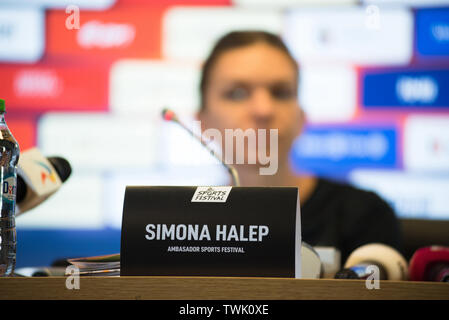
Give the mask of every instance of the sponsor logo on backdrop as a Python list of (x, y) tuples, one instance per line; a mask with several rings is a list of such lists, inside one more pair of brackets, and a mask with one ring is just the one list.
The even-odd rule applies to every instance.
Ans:
[(404, 69), (367, 70), (362, 72), (363, 90), (361, 94), (363, 107), (367, 109), (374, 108), (381, 108), (385, 110), (389, 109), (422, 107), (429, 108), (449, 108), (449, 83), (447, 79), (449, 75), (449, 69), (445, 68), (424, 70), (422, 69), (408, 68)]
[(50, 70), (24, 70), (18, 72), (14, 78), (14, 91), (17, 97), (36, 97), (53, 98), (59, 96), (63, 90), (63, 85), (61, 80), (56, 73)]
[(425, 8), (416, 11), (416, 46), (418, 54), (417, 59), (426, 58), (431, 59), (435, 57), (440, 57), (445, 58), (449, 57), (449, 8)]
[(47, 15), (47, 29), (46, 52), (49, 57), (64, 55), (69, 55), (76, 60), (80, 58), (94, 59), (101, 62), (101, 57), (116, 58), (160, 58), (161, 37), (162, 37), (160, 20), (164, 12), (162, 7), (157, 6), (148, 7), (148, 9), (132, 6), (125, 6), (104, 11), (93, 11), (83, 10), (79, 12), (72, 6), (66, 11), (50, 10)]
[(66, 110), (106, 110), (108, 103), (108, 63), (99, 63), (95, 64), (89, 63), (84, 63), (73, 62), (69, 63), (46, 63), (38, 66), (10, 65), (3, 66), (2, 71), (2, 77), (0, 77), (0, 87), (4, 98), (8, 103), (11, 108), (20, 108), (19, 114), (23, 110), (31, 110), (40, 112), (44, 111), (55, 110), (61, 111)]
[(434, 24), (431, 29), (433, 37), (438, 41), (441, 42), (445, 42), (449, 41), (449, 24)]
[(426, 103), (434, 103), (438, 95), (439, 88), (437, 83), (434, 78), (426, 76), (420, 77), (404, 76), (398, 78), (396, 88), (397, 95), (399, 100), (407, 104)]
[(413, 54), (413, 16), (412, 12), (403, 8), (398, 8), (387, 10), (380, 10), (380, 6), (370, 5), (365, 8), (359, 7), (346, 8), (336, 11), (329, 8), (321, 10), (310, 10), (304, 9), (290, 10), (286, 16), (283, 36), (294, 56), (303, 64), (326, 61), (334, 63), (335, 61), (361, 65), (374, 65), (409, 64)]
[(301, 152), (304, 156), (314, 158), (323, 157), (338, 161), (348, 157), (357, 158), (381, 159), (385, 155), (388, 148), (388, 141), (385, 136), (375, 132), (365, 135), (338, 133), (329, 132), (329, 134), (308, 134), (303, 140), (300, 146)]
[(323, 127), (310, 127), (305, 131), (303, 135), (296, 140), (293, 146), (291, 155), (292, 163), (297, 169), (309, 171), (321, 174), (332, 175), (344, 173), (346, 171), (361, 167), (378, 168), (393, 168), (397, 166), (396, 161), (397, 157), (396, 152), (396, 130), (392, 127), (374, 127), (370, 128), (354, 127)]
[(86, 49), (95, 48), (106, 49), (110, 48), (125, 47), (129, 46), (135, 40), (136, 31), (135, 27), (129, 24), (109, 23), (104, 23), (94, 20), (83, 24), (83, 25), (78, 32), (77, 37), (77, 43), (82, 47)]

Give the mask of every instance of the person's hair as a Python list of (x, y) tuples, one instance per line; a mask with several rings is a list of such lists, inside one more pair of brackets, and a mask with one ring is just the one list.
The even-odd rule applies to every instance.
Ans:
[(299, 69), (296, 61), (285, 44), (278, 35), (264, 31), (233, 31), (226, 34), (217, 41), (208, 57), (205, 61), (202, 68), (200, 80), (200, 111), (204, 111), (205, 107), (206, 94), (208, 87), (210, 75), (214, 65), (220, 56), (227, 51), (247, 46), (258, 43), (262, 43), (270, 45), (284, 52), (292, 63), (292, 67), (295, 68), (297, 81), (299, 81)]

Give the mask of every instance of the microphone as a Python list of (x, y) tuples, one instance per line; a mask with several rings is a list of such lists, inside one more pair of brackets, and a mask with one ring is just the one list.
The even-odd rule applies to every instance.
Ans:
[(317, 246), (313, 247), (319, 256), (322, 264), (323, 269), (323, 273), (322, 278), (334, 278), (335, 275), (339, 270), (341, 266), (341, 251), (334, 247)]
[(31, 148), (22, 153), (18, 163), (16, 203), (17, 206), (16, 217), (35, 207), (45, 200), (59, 189), (63, 183), (68, 179), (72, 171), (69, 163), (66, 159), (59, 157), (51, 157), (47, 158), (43, 156), (37, 148)]
[(366, 279), (373, 274), (371, 273), (368, 267), (373, 265), (379, 267), (379, 280), (407, 280), (407, 263), (404, 257), (397, 251), (391, 247), (380, 243), (375, 243), (361, 246), (351, 253), (346, 262), (343, 269), (336, 273), (334, 279)]
[(226, 164), (224, 160), (221, 155), (215, 152), (204, 140), (202, 136), (198, 136), (190, 129), (184, 124), (183, 124), (172, 110), (165, 108), (162, 112), (162, 116), (164, 120), (168, 121), (172, 121), (176, 123), (186, 130), (189, 134), (201, 143), (210, 153), (213, 156), (225, 167), (231, 176), (233, 181), (234, 186), (240, 186), (240, 182), (239, 177), (237, 171), (233, 166)]
[(409, 268), (410, 280), (415, 281), (426, 281), (449, 282), (449, 247), (437, 246), (432, 246), (428, 247), (424, 247), (417, 250), (413, 255), (411, 259)]
[(323, 277), (324, 271), (324, 267), (317, 251), (310, 245), (302, 240), (301, 251), (301, 279), (318, 279)]

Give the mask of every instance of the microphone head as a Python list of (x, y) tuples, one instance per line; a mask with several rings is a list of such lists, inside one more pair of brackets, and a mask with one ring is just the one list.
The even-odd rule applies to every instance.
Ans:
[(68, 179), (71, 174), (72, 170), (71, 166), (67, 160), (61, 157), (48, 157), (48, 161), (51, 163), (58, 175), (61, 181), (64, 182)]
[(17, 179), (16, 198), (16, 203), (20, 203), (25, 198), (27, 191), (27, 187), (25, 182), (23, 178), (19, 175), (17, 175)]
[(359, 279), (359, 277), (355, 271), (345, 268), (347, 269), (343, 269), (337, 272), (334, 277), (336, 279)]
[(164, 120), (169, 121), (176, 120), (176, 116), (174, 112), (171, 110), (167, 108), (164, 108), (162, 112), (162, 118), (163, 116)]
[(322, 277), (323, 273), (323, 266), (319, 255), (314, 248), (310, 245), (303, 241), (301, 247), (301, 278), (306, 279), (317, 279)]
[(408, 276), (408, 266), (405, 259), (398, 251), (387, 245), (380, 243), (374, 243), (361, 246), (351, 253), (346, 262), (343, 268), (349, 268), (358, 264), (367, 263), (375, 264), (384, 269), (387, 274), (387, 280), (406, 280)]
[(410, 280), (415, 281), (426, 281), (429, 267), (437, 263), (444, 262), (449, 263), (449, 248), (441, 246), (432, 246), (428, 247), (424, 247), (417, 250), (413, 255), (410, 261), (409, 272), (410, 276)]

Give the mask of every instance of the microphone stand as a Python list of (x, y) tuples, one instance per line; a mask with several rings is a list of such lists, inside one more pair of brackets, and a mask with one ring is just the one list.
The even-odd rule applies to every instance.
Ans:
[(233, 181), (233, 185), (239, 187), (240, 185), (240, 181), (237, 170), (233, 166), (226, 164), (221, 155), (217, 153), (204, 141), (202, 136), (198, 136), (190, 129), (184, 124), (180, 121), (174, 112), (168, 109), (163, 109), (162, 114), (163, 118), (167, 121), (172, 121), (176, 123), (186, 130), (189, 134), (202, 144), (210, 153), (213, 156), (226, 168), (231, 177)]

